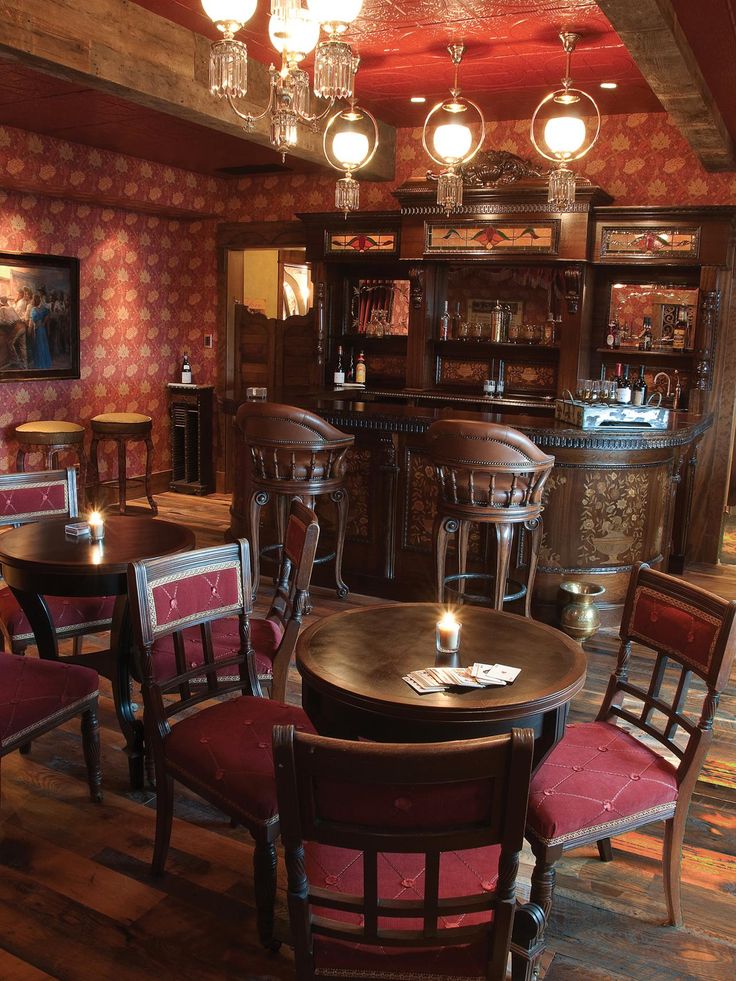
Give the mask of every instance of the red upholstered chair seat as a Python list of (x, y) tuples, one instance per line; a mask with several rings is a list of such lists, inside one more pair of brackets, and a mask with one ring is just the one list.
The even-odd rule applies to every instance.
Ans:
[[(374, 947), (334, 940), (314, 933), (314, 957), (316, 970), (343, 971), (349, 976), (371, 977), (390, 979), (473, 978), (484, 979), (488, 961), (488, 946), (485, 941), (459, 947), (430, 948)], [(440, 868), (440, 897), (445, 898), (471, 895), (495, 889), (500, 849), (497, 845), (469, 850), (443, 853)], [(362, 852), (307, 842), (305, 846), (306, 868), (310, 886), (348, 895), (363, 895)], [(378, 856), (378, 893), (381, 898), (422, 901), (424, 886), (424, 854), (387, 854)], [(490, 921), (491, 911), (440, 917), (439, 930)], [(379, 920), (379, 928), (395, 930), (421, 928), (421, 920), (408, 918)], [(359, 922), (356, 914), (320, 908), (316, 898), (313, 905), (315, 915), (350, 922)]]
[(606, 722), (597, 721), (567, 726), (565, 735), (533, 777), (531, 784), (527, 822), (528, 830), (546, 845), (564, 844), (595, 831), (601, 838), (615, 835), (618, 828), (634, 820), (655, 819), (660, 812), (664, 818), (673, 812), (678, 793), (675, 766), (621, 728)]
[(85, 702), (93, 700), (98, 694), (98, 673), (91, 669), (58, 661), (49, 661), (9, 654), (0, 654), (0, 748), (21, 737), (31, 738), (35, 727), (49, 722), (58, 712), (70, 710), (75, 705), (82, 707)]
[[(279, 622), (261, 618), (250, 618), (250, 637), (255, 656), (257, 671), (261, 681), (271, 680), (272, 664), (283, 633), (283, 628)], [(238, 618), (226, 618), (211, 623), (212, 646), (215, 660), (237, 656), (239, 648)], [(177, 674), (173, 634), (169, 634), (156, 641), (153, 647), (153, 662), (154, 680), (160, 684)], [(182, 630), (187, 669), (196, 668), (204, 662), (201, 633), (197, 626)], [(227, 674), (235, 676), (237, 669), (233, 668), (220, 675), (220, 680), (224, 680)]]
[[(97, 629), (103, 631), (110, 629), (115, 600), (115, 596), (101, 597), (65, 597), (48, 596), (46, 599), (57, 634), (63, 635), (84, 629), (87, 633)], [(33, 643), (34, 637), (30, 624), (11, 591), (7, 588), (0, 588), (0, 617), (14, 641)]]
[(272, 749), (272, 730), (275, 725), (293, 725), (300, 731), (315, 731), (305, 713), (299, 708), (257, 697), (241, 696), (208, 707), (174, 725), (164, 744), (167, 769), (193, 789), (200, 791), (209, 800), (219, 804), (227, 814), (242, 815), (248, 820), (268, 823), (278, 819)]

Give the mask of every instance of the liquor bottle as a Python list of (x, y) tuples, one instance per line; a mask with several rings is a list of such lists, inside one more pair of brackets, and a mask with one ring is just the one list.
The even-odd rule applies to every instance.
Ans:
[(351, 347), (346, 376), (346, 381), (349, 383), (355, 383), (355, 368), (354, 353)]
[(621, 341), (622, 329), (621, 324), (617, 315), (614, 319), (615, 330), (614, 331), (613, 349), (616, 350), (620, 349), (621, 345)]
[(459, 337), (460, 331), (460, 325), (462, 321), (461, 312), (461, 305), (460, 301), (457, 301), (455, 307), (455, 311), (451, 320), (450, 329), (450, 337), (454, 339)]
[(355, 367), (355, 383), (365, 385), (366, 379), (366, 364), (364, 352), (360, 350)]
[(646, 405), (647, 397), (647, 387), (645, 379), (645, 374), (644, 365), (640, 365), (638, 378), (635, 381), (632, 390), (632, 396), (631, 400), (633, 405)]
[(608, 325), (606, 337), (606, 344), (609, 349), (614, 349), (616, 345), (616, 341), (618, 333), (618, 324), (615, 318), (611, 318)]
[(181, 371), (181, 380), (182, 384), (192, 384), (192, 369), (187, 355), (184, 355)]
[(622, 371), (620, 363), (617, 367), (617, 389), (616, 402), (623, 404), (630, 404), (632, 396), (631, 384), (629, 378), (629, 366), (625, 365)]
[(651, 316), (643, 316), (643, 328), (640, 336), (639, 349), (645, 351), (652, 351), (652, 331)]
[(449, 339), (450, 333), (450, 317), (447, 300), (445, 300), (443, 313), (440, 319), (439, 336), (441, 341), (445, 341)]
[(690, 329), (688, 314), (686, 305), (678, 307), (678, 314), (674, 329), (673, 342), (673, 350), (684, 350), (690, 347), (689, 341)]
[(338, 388), (342, 387), (345, 381), (345, 374), (343, 362), (343, 350), (341, 344), (337, 350), (337, 358), (333, 378), (334, 387)]

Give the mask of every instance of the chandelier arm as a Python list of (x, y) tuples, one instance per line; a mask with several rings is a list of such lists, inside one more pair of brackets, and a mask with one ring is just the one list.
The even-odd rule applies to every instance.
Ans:
[(242, 112), (235, 104), (232, 96), (229, 92), (225, 94), (230, 107), (237, 116), (249, 125), (252, 125), (265, 117), (270, 111), (272, 103), (272, 96), (273, 90), (272, 88), (269, 97), (269, 101), (263, 112), (257, 115)]
[(333, 108), (336, 100), (335, 97), (330, 97), (328, 106), (326, 107), (324, 111), (318, 114), (304, 115), (300, 113), (297, 113), (299, 121), (308, 125), (313, 125), (322, 121)]

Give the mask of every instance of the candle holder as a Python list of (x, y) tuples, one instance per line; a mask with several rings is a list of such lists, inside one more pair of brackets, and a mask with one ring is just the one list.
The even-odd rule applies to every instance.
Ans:
[(442, 618), (436, 623), (436, 647), (438, 654), (455, 654), (459, 651), (460, 643), (461, 625), (455, 618), (453, 614), (448, 612), (444, 614)]
[(98, 512), (93, 512), (89, 519), (90, 536), (91, 542), (103, 542), (105, 533), (104, 522), (101, 514)]

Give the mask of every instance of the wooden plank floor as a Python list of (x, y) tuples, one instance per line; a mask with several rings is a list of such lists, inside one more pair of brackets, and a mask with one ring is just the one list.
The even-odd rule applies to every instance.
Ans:
[[(245, 979), (253, 981), (294, 978), (293, 961), (287, 945), (275, 957), (262, 952), (256, 939), (249, 836), (186, 790), (178, 793), (168, 873), (160, 880), (148, 874), (156, 811), (153, 791), (131, 793), (108, 685), (104, 681), (101, 705), (105, 802), (97, 807), (88, 801), (78, 728), (74, 722), (36, 741), (29, 757), (13, 754), (3, 760), (0, 817), (0, 981), (122, 979)], [(713, 749), (691, 808), (684, 852), (683, 889), (686, 930), (662, 929), (661, 825), (623, 836), (614, 843), (615, 862), (600, 864), (592, 847), (570, 853), (558, 867), (558, 888), (547, 941), (555, 955), (545, 974), (548, 981), (728, 979), (736, 978), (736, 699), (733, 685), (722, 700)], [(184, 522), (195, 531), (200, 545), (218, 543), (228, 522), (229, 499), (219, 494), (202, 500), (168, 493), (160, 496), (161, 516)], [(616, 654), (615, 636), (602, 632), (588, 647), (590, 666), (586, 686), (572, 706), (572, 718), (589, 719), (594, 715)], [(736, 598), (736, 568), (695, 569), (688, 578), (729, 598)], [(345, 608), (329, 591), (314, 590), (314, 618)], [(281, 869), (279, 929), (287, 937), (283, 875)], [(527, 890), (532, 856), (525, 851), (519, 889)], [(288, 699), (299, 703), (299, 677), (292, 671)], [(349, 602), (368, 605), (379, 601), (353, 595)]]

